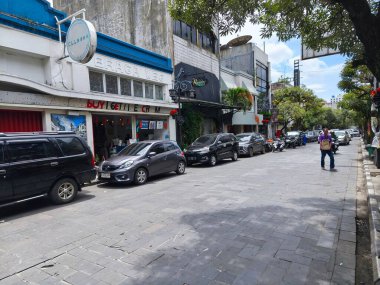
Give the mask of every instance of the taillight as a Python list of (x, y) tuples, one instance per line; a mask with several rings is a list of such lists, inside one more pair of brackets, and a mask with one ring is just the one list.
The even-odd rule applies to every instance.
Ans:
[(95, 167), (95, 160), (93, 156), (92, 155), (91, 162), (92, 167)]

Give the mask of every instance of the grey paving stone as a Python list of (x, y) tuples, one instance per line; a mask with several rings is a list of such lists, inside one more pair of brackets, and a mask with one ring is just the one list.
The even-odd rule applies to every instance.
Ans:
[(356, 233), (354, 232), (347, 231), (341, 230), (339, 235), (339, 239), (348, 241), (356, 243)]
[(254, 257), (258, 252), (260, 250), (260, 246), (248, 245), (242, 249), (238, 255), (240, 257), (250, 259), (254, 258)]
[(292, 263), (289, 269), (283, 279), (283, 283), (291, 285), (304, 284), (306, 284), (307, 280), (307, 276), (309, 272), (310, 267), (305, 265), (294, 263)]
[(333, 271), (332, 281), (331, 279), (332, 284), (342, 285), (346, 285), (355, 284), (355, 270), (346, 268), (345, 267), (335, 266), (334, 273)]
[(356, 248), (356, 244), (353, 242), (343, 240), (339, 240), (338, 242), (338, 246), (337, 248), (338, 252), (344, 252), (350, 254), (355, 255)]
[(128, 277), (119, 273), (108, 268), (105, 268), (91, 276), (93, 277), (92, 278), (97, 280), (105, 282), (111, 284), (120, 284), (128, 279)]
[(280, 249), (292, 250), (296, 250), (301, 240), (301, 238), (299, 237), (289, 237), (291, 238), (287, 239), (281, 244)]
[(279, 284), (282, 282), (281, 281), (286, 273), (286, 270), (272, 266), (268, 266), (264, 273), (259, 277), (259, 279), (258, 284), (262, 285), (266, 284), (270, 285), (275, 284)]
[(90, 275), (82, 273), (83, 272), (75, 272), (75, 273), (71, 275), (64, 278), (63, 279), (70, 284), (75, 285), (90, 285), (98, 283), (98, 281), (92, 278), (91, 277)]
[(218, 281), (227, 284), (233, 284), (233, 283), (237, 276), (230, 272), (224, 271), (222, 272), (221, 272), (215, 277), (215, 281)]
[(356, 266), (356, 256), (357, 255), (344, 252), (342, 252), (338, 251), (336, 255), (335, 264), (337, 266), (339, 266), (355, 270)]
[(311, 263), (312, 259), (310, 258), (295, 254), (295, 251), (285, 250), (279, 250), (275, 256), (275, 257), (280, 259), (282, 260), (289, 261), (304, 265), (308, 265)]
[(77, 272), (75, 269), (68, 267), (70, 266), (59, 264), (60, 263), (48, 262), (45, 264), (43, 264), (38, 267), (46, 273), (57, 278), (64, 279), (69, 276)]
[(317, 243), (317, 246), (329, 248), (333, 248), (334, 244), (335, 236), (335, 234), (331, 232), (322, 232), (320, 236)]
[(350, 223), (342, 223), (340, 229), (344, 231), (355, 232), (356, 234), (356, 224)]

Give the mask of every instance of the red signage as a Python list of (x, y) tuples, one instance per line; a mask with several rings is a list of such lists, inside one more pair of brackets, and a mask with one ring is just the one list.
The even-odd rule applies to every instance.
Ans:
[(160, 107), (157, 107), (146, 105), (130, 104), (113, 102), (97, 100), (87, 100), (87, 108), (94, 109), (110, 110), (121, 111), (133, 112), (152, 113), (160, 113)]

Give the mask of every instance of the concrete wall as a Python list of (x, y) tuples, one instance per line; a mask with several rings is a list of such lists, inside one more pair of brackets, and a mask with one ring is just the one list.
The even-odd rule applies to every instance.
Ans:
[(198, 47), (198, 46), (191, 43), (177, 36), (173, 35), (174, 41), (174, 66), (182, 62), (193, 66), (208, 72), (213, 73), (219, 80), (219, 60), (217, 56), (211, 52), (207, 50)]
[(250, 75), (255, 76), (254, 51), (254, 44), (248, 43), (243, 45), (223, 50), (221, 50), (220, 55), (221, 61), (221, 65), (229, 69), (236, 71), (242, 71)]
[(64, 12), (71, 14), (83, 8), (86, 8), (86, 19), (92, 22), (95, 26), (97, 31), (108, 35), (129, 43), (152, 51), (167, 57), (172, 57), (173, 50), (172, 33), (172, 21), (166, 7), (168, 0), (83, 0), (79, 1), (67, 0), (53, 0), (53, 7)]

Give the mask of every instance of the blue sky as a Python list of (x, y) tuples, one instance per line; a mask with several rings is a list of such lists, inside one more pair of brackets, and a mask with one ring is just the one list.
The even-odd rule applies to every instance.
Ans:
[[(272, 82), (276, 82), (281, 76), (289, 77), (293, 77), (293, 67), (295, 59), (301, 59), (301, 47), (299, 39), (293, 39), (284, 43), (278, 41), (277, 37), (273, 37), (269, 39), (260, 39), (260, 26), (254, 26), (248, 22), (238, 33), (226, 36), (221, 38), (221, 44), (225, 44), (230, 40), (238, 36), (247, 35), (251, 35), (254, 43), (260, 48), (264, 50), (264, 41), (265, 43), (265, 50), (269, 57), (271, 63), (271, 67)], [(304, 84), (308, 88), (312, 89), (317, 96), (329, 102), (332, 95), (336, 96), (342, 93), (336, 86), (340, 79), (340, 72), (344, 65), (346, 58), (340, 55), (333, 55), (300, 61), (301, 79), (301, 84)]]

